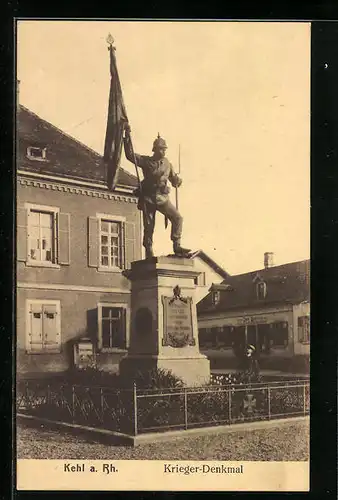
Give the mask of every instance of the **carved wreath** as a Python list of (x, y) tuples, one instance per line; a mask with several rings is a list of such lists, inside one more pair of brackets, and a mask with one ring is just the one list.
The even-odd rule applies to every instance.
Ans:
[(188, 303), (188, 299), (181, 296), (181, 290), (179, 286), (177, 285), (176, 285), (173, 290), (174, 295), (170, 301), (169, 302), (170, 306), (174, 301), (179, 300), (186, 304)]

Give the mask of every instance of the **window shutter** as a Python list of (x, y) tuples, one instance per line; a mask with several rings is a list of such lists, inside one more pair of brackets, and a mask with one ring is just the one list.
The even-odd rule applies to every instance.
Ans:
[(43, 343), (45, 350), (49, 351), (51, 350), (55, 351), (59, 347), (60, 343), (60, 333), (57, 328), (57, 309), (55, 304), (51, 305), (43, 305)]
[(131, 266), (131, 261), (132, 263), (135, 259), (135, 224), (131, 222), (126, 222), (125, 225), (125, 268), (129, 269)]
[(127, 331), (127, 322), (126, 320), (127, 312), (126, 308), (123, 308), (122, 311), (122, 315), (123, 333), (123, 338), (121, 347), (124, 349), (126, 349), (129, 343), (129, 338), (128, 340), (129, 334)]
[(198, 276), (197, 282), (198, 280), (198, 285), (201, 286), (205, 286), (206, 284), (206, 274), (207, 273), (203, 272)]
[(120, 241), (121, 253), (121, 267), (124, 268), (126, 267), (126, 232), (125, 223), (121, 223), (121, 237)]
[(98, 267), (99, 263), (99, 219), (95, 217), (89, 217), (88, 220), (88, 267)]
[(27, 227), (28, 217), (28, 213), (27, 209), (23, 208), (18, 208), (17, 213), (17, 260), (20, 261), (26, 262), (28, 255), (28, 231)]
[(27, 351), (41, 351), (43, 343), (43, 321), (42, 317), (43, 315), (42, 304), (31, 304), (29, 311), (29, 323), (27, 345)]
[(64, 265), (70, 265), (70, 214), (66, 213), (59, 213), (58, 218), (58, 263)]

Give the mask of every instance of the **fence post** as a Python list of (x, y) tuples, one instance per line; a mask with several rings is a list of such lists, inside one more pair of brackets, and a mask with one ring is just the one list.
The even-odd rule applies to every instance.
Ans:
[(305, 417), (306, 414), (306, 386), (304, 382), (303, 387), (303, 413)]
[(271, 417), (271, 399), (270, 386), (267, 387), (268, 395), (268, 418), (270, 421)]
[(72, 423), (76, 422), (75, 421), (75, 387), (76, 386), (72, 385)]
[(188, 428), (188, 418), (187, 401), (187, 390), (185, 387), (184, 392), (184, 408), (185, 426), (186, 431)]
[(231, 387), (228, 391), (229, 408), (229, 424), (231, 424), (232, 417), (231, 410), (232, 398), (231, 389)]
[(103, 389), (101, 386), (100, 391), (100, 396), (101, 412), (101, 420), (103, 424), (104, 421), (104, 402)]
[(47, 386), (47, 405), (50, 405), (51, 401), (50, 385), (49, 383)]
[(25, 384), (25, 391), (26, 403), (26, 407), (30, 408), (29, 405), (29, 396), (28, 381), (26, 381)]
[(133, 399), (134, 417), (134, 435), (136, 436), (138, 433), (138, 425), (137, 418), (138, 420), (137, 399), (137, 391), (136, 382), (134, 382), (133, 385)]

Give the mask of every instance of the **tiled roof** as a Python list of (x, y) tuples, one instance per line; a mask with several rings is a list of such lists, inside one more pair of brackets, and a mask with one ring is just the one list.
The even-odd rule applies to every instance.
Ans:
[[(17, 118), (17, 140), (18, 144), (17, 157), (17, 164), (19, 169), (37, 173), (53, 175), (78, 180), (85, 180), (106, 185), (106, 176), (105, 167), (101, 155), (65, 133), (53, 125), (38, 116), (20, 104), (18, 111)], [(27, 148), (28, 146), (47, 147), (47, 161), (38, 161), (27, 158)], [(137, 187), (137, 178), (120, 167), (118, 177), (118, 186)]]
[[(197, 304), (197, 310), (198, 314), (221, 312), (239, 308), (248, 308), (263, 307), (264, 305), (280, 303), (290, 303), (294, 304), (309, 300), (310, 288), (309, 284), (310, 274), (310, 260), (300, 261), (258, 270), (243, 274), (230, 276), (223, 281), (221, 285), (212, 285), (210, 293)], [(266, 297), (262, 299), (258, 299), (256, 287), (259, 281), (264, 281), (266, 284)], [(212, 291), (217, 290), (220, 292), (220, 300), (217, 305), (213, 305), (212, 298)], [(224, 285), (230, 285), (225, 288)]]

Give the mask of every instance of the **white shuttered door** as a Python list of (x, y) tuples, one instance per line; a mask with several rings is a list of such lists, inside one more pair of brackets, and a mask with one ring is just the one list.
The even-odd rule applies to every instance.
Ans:
[(29, 312), (29, 320), (28, 343), (28, 351), (41, 351), (43, 346), (43, 308), (42, 304), (31, 304)]
[(60, 336), (57, 330), (57, 313), (56, 304), (50, 305), (43, 305), (43, 346), (45, 350), (55, 350), (59, 344), (59, 340)]

